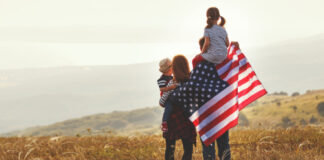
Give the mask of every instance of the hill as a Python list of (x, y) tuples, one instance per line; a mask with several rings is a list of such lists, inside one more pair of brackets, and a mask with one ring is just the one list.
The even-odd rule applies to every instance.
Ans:
[[(146, 108), (129, 111), (117, 111), (105, 114), (98, 114), (65, 121), (46, 126), (34, 127), (19, 131), (3, 134), (3, 136), (45, 136), (64, 135), (68, 136), (81, 135), (100, 135), (110, 133), (121, 135), (126, 135), (147, 134), (145, 135), (159, 134), (160, 132), (159, 126), (161, 122), (162, 112), (163, 111), (161, 107), (153, 107), (151, 108)], [(242, 128), (265, 129), (287, 128), (288, 127), (314, 125), (324, 125), (324, 117), (318, 109), (318, 104), (324, 101), (324, 90), (313, 90), (301, 95), (288, 96), (284, 93), (267, 95), (243, 109), (240, 115), (240, 120), (239, 125), (236, 129)]]
[[(160, 74), (157, 69), (158, 63), (146, 63), (144, 64), (139, 64), (115, 66), (91, 66), (69, 67), (25, 69), (5, 70), (0, 70), (0, 133), (4, 133), (37, 125), (48, 125), (56, 122), (93, 114), (111, 112), (117, 110), (130, 110), (157, 105), (159, 96), (156, 81)], [(318, 89), (323, 88), (324, 76), (323, 69), (324, 60), (322, 52), (324, 49), (324, 34), (303, 38), (251, 49), (245, 50), (244, 46), (241, 46), (246, 55), (254, 68), (261, 81), (269, 92), (280, 91), (284, 91), (291, 93), (296, 91), (301, 92), (311, 89)]]
[(152, 106), (158, 103), (159, 95), (156, 80), (159, 76), (155, 62), (154, 63), (139, 64), (120, 66), (94, 66), (72, 67), (49, 68), (37, 69), (5, 70), (0, 71), (0, 133), (11, 131), (37, 125), (45, 125), (64, 120), (93, 114), (111, 112), (115, 110), (130, 110), (146, 106)]

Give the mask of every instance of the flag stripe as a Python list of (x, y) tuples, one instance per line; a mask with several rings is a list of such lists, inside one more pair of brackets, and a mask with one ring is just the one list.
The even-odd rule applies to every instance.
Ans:
[(241, 96), (238, 100), (239, 104), (243, 102), (250, 97), (254, 95), (252, 94), (255, 94), (260, 91), (264, 90), (263, 86), (261, 85), (259, 85), (255, 87), (243, 96)]
[(213, 136), (216, 133), (227, 125), (238, 117), (238, 110), (235, 111), (235, 112), (230, 115), (222, 121), (216, 125), (211, 129), (207, 132), (205, 134), (201, 135), (202, 140), (204, 141), (209, 138)]
[(222, 135), (228, 130), (233, 127), (235, 127), (238, 123), (238, 117), (237, 115), (236, 119), (235, 119), (229, 123), (224, 127), (217, 132), (212, 136), (206, 139), (204, 142), (206, 145), (210, 145), (211, 143), (215, 141), (215, 139), (216, 139)]
[[(238, 93), (238, 97), (242, 97), (248, 94), (250, 94), (248, 93), (252, 91), (252, 90), (262, 84), (261, 83), (261, 82), (257, 80), (253, 82), (252, 82), (250, 86), (247, 88), (243, 90)], [(261, 89), (263, 89), (262, 87)]]
[(202, 106), (195, 112), (190, 116), (190, 120), (193, 122), (196, 121), (197, 118), (203, 113), (211, 107), (216, 103), (222, 99), (228, 94), (232, 92), (232, 91), (236, 89), (236, 88), (235, 84), (233, 84), (231, 85), (222, 91), (216, 96), (212, 98), (212, 99), (207, 102)]
[[(232, 98), (230, 99), (232, 100), (230, 100), (225, 104), (216, 110), (212, 113), (209, 114), (204, 120), (200, 121), (199, 125), (197, 125), (197, 131), (200, 131), (204, 129), (204, 127), (205, 127), (211, 123), (211, 121), (215, 121), (213, 120), (215, 119), (223, 114), (224, 112), (232, 107), (237, 103), (237, 98), (236, 96)], [(215, 106), (216, 108), (218, 104), (215, 104)]]
[[(253, 72), (252, 73), (252, 74), (248, 76), (251, 77), (251, 78), (246, 81), (244, 82), (246, 83), (241, 83), (241, 86), (238, 87), (238, 92), (242, 92), (240, 91), (244, 90), (250, 86), (250, 84), (256, 82), (254, 81), (259, 81)], [(239, 81), (239, 83), (241, 82), (243, 81)]]
[[(204, 126), (205, 127), (200, 130), (198, 130), (198, 133), (201, 135), (205, 134), (208, 131), (214, 126), (223, 120), (229, 115), (236, 111), (237, 111), (237, 100), (236, 102), (234, 98), (233, 102), (231, 99), (230, 105), (229, 103), (226, 107), (223, 107), (216, 111), (214, 112), (222, 112), (220, 113), (215, 113), (210, 117), (207, 118), (207, 120), (210, 119), (209, 122), (209, 124)], [(198, 128), (200, 126), (199, 124)]]
[[(223, 75), (225, 72), (229, 70), (229, 68), (231, 65), (233, 61), (233, 59), (226, 59), (225, 61), (227, 62), (220, 63), (222, 64), (216, 66), (217, 71), (219, 75)], [(241, 55), (245, 56), (242, 54), (241, 53), (240, 51), (239, 57), (239, 59), (246, 58), (244, 57), (240, 58), (242, 57), (240, 57)], [(217, 69), (218, 68), (220, 69)]]
[(207, 110), (203, 113), (200, 113), (200, 115), (197, 119), (193, 121), (193, 124), (196, 126), (212, 113), (219, 108), (223, 106), (221, 105), (227, 104), (225, 103), (229, 100), (227, 99), (231, 99), (237, 95), (237, 91), (234, 89), (231, 93), (227, 94), (224, 98), (220, 99), (216, 104), (212, 106)]
[(247, 99), (239, 104), (239, 110), (241, 110), (249, 104), (256, 100), (257, 99), (261, 97), (267, 93), (266, 90), (261, 90), (256, 93), (252, 95)]
[[(237, 67), (239, 67), (240, 63), (242, 63), (246, 62), (245, 58), (243, 54), (242, 54), (238, 56), (234, 56), (233, 59), (234, 60), (229, 63), (230, 64), (229, 66), (225, 66), (227, 67), (226, 70), (222, 71), (222, 73), (218, 72), (218, 73), (220, 76), (220, 78), (226, 81), (225, 79), (226, 79), (225, 77), (229, 76), (227, 75), (232, 75), (230, 74), (233, 69)], [(238, 63), (236, 62), (239, 61)]]

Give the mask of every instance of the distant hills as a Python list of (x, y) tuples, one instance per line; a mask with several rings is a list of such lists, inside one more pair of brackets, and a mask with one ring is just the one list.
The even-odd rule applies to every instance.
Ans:
[[(157, 62), (152, 63), (138, 64), (119, 66), (90, 66), (29, 69), (0, 70), (0, 133), (3, 133), (38, 125), (46, 125), (65, 120), (94, 114), (137, 109), (139, 108), (156, 106), (159, 98), (159, 92), (156, 84), (156, 80), (160, 75)], [(324, 88), (324, 73), (323, 69), (324, 59), (324, 34), (303, 38), (246, 50), (241, 46), (243, 51), (249, 59), (259, 78), (269, 92), (284, 91), (290, 94), (295, 91), (302, 92), (308, 90)]]
[[(152, 107), (150, 108), (145, 108), (128, 111), (116, 111), (105, 114), (97, 114), (55, 123), (51, 125), (34, 127), (19, 131), (12, 132), (2, 135), (5, 136), (43, 136), (48, 135), (52, 136), (57, 135), (73, 136), (82, 135), (113, 134), (118, 135), (153, 134), (157, 134), (161, 133), (159, 127), (161, 123), (162, 111), (163, 111), (161, 107)], [(308, 93), (301, 95), (296, 94), (293, 96), (289, 96), (282, 93), (274, 95), (269, 95), (265, 96), (251, 104), (240, 112), (240, 119), (238, 127), (261, 128), (271, 129), (276, 128), (284, 128), (296, 126), (317, 125), (324, 125), (324, 117), (322, 113), (324, 112), (324, 105), (319, 109), (319, 104), (324, 102), (324, 90), (317, 90), (315, 91), (309, 91)]]
[(0, 133), (6, 132), (12, 130), (25, 128), (26, 126), (43, 125), (48, 124), (67, 119), (98, 113), (105, 113), (118, 110), (129, 110), (147, 106), (155, 106), (158, 104), (159, 92), (156, 82), (159, 76), (157, 63), (151, 63), (147, 64), (139, 64), (123, 66), (100, 66), (68, 67), (18, 70), (0, 70)]

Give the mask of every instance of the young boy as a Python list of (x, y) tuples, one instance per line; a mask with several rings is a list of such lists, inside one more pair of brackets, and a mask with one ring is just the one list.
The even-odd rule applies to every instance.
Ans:
[(160, 96), (161, 96), (159, 103), (160, 105), (161, 106), (165, 108), (163, 115), (161, 128), (163, 132), (167, 132), (168, 128), (167, 125), (167, 121), (169, 118), (171, 114), (172, 109), (172, 105), (170, 101), (168, 101), (168, 97), (169, 95), (176, 86), (177, 85), (172, 83), (174, 82), (170, 80), (174, 79), (173, 78), (172, 73), (172, 67), (171, 69), (172, 64), (171, 60), (168, 58), (164, 58), (166, 59), (161, 60), (159, 64), (160, 67), (159, 70), (162, 74), (161, 76), (157, 81), (159, 87), (161, 92)]

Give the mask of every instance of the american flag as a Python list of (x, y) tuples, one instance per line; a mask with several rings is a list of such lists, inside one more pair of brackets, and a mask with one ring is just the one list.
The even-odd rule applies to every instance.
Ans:
[(228, 58), (223, 62), (215, 66), (215, 65), (206, 61), (199, 63), (193, 70), (189, 81), (184, 83), (174, 91), (171, 97), (178, 104), (184, 107), (184, 110), (189, 114), (189, 118), (193, 123), (203, 142), (208, 145), (215, 141), (220, 136), (228, 130), (238, 124), (239, 111), (249, 104), (267, 93), (244, 55), (236, 46), (231, 44), (228, 49)]

